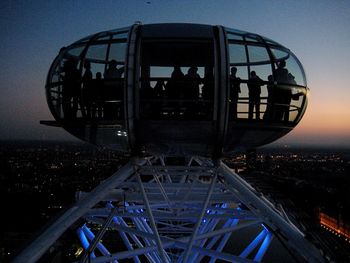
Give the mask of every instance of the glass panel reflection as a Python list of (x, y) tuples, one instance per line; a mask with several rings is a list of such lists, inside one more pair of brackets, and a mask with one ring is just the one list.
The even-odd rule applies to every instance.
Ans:
[[(282, 73), (276, 76), (276, 81), (283, 83), (295, 84), (303, 86), (306, 86), (305, 74), (299, 63), (293, 54), (277, 49), (273, 48), (271, 50), (277, 62), (277, 67), (276, 71), (280, 73)], [(281, 67), (285, 73), (282, 72)]]
[(126, 43), (112, 43), (110, 47), (109, 56), (109, 60), (114, 59), (118, 61), (118, 62), (123, 61), (125, 60), (126, 50)]
[(238, 63), (246, 63), (247, 61), (246, 53), (244, 45), (234, 44), (229, 44), (229, 60), (231, 64)]
[(237, 40), (242, 41), (243, 39), (244, 38), (240, 35), (229, 33), (228, 32), (227, 37), (229, 40)]
[(128, 32), (123, 32), (113, 35), (113, 39), (127, 39), (128, 35)]
[(246, 41), (253, 42), (259, 42), (260, 40), (257, 36), (249, 35), (251, 36), (246, 36), (245, 39)]
[(270, 64), (270, 59), (267, 51), (265, 47), (255, 46), (248, 45), (248, 48), (249, 60), (251, 63), (258, 62), (262, 63), (266, 63)]
[(79, 57), (80, 56), (82, 51), (84, 50), (85, 46), (79, 46), (81, 47), (72, 48), (68, 50), (68, 54), (75, 57)]
[(86, 57), (92, 59), (100, 60), (104, 61), (106, 58), (106, 54), (108, 46), (107, 44), (100, 44), (98, 45), (93, 45), (89, 46), (88, 50), (87, 51)]

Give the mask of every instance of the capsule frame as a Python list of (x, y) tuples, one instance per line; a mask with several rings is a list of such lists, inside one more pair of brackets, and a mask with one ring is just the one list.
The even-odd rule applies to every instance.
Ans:
[(198, 155), (218, 158), (228, 156), (238, 150), (258, 147), (276, 140), (291, 131), (301, 119), (306, 109), (309, 91), (302, 65), (293, 53), (288, 49), (274, 41), (256, 34), (219, 26), (196, 24), (172, 23), (174, 24), (135, 24), (130, 27), (96, 33), (61, 49), (51, 66), (47, 77), (46, 90), (48, 105), (58, 125), (80, 139), (99, 145), (105, 145), (121, 152), (134, 155), (149, 154), (184, 155)]

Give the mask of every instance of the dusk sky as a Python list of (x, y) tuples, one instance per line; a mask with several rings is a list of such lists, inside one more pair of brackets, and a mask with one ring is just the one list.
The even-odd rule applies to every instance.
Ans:
[(319, 1), (262, 1), (210, 0), (192, 1), (188, 0), (82, 1), (14, 1), (2, 0), (0, 6), (0, 31), (1, 37), (0, 60), (2, 64), (0, 72), (0, 139), (42, 139), (49, 140), (74, 138), (60, 128), (45, 127), (39, 124), (39, 120), (52, 120), (46, 101), (44, 88), (48, 69), (61, 47), (66, 46), (83, 37), (97, 32), (131, 25), (137, 20), (145, 24), (150, 23), (179, 22), (211, 24), (217, 24), (259, 34), (272, 39), (289, 48), (300, 60), (306, 71), (309, 87), (311, 92), (309, 106), (303, 119), (293, 131), (278, 142), (291, 143), (333, 145), (350, 145), (350, 0)]

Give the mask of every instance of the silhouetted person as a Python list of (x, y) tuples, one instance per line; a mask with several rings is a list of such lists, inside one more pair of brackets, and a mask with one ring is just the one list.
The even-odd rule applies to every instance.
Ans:
[(285, 60), (281, 60), (277, 65), (277, 69), (275, 71), (275, 78), (277, 82), (282, 83), (287, 83), (288, 81), (288, 70), (285, 68), (286, 64)]
[(253, 115), (254, 109), (255, 107), (256, 116), (256, 120), (260, 119), (260, 100), (261, 86), (263, 85), (263, 81), (257, 76), (255, 71), (252, 71), (248, 82), (249, 100), (249, 108), (248, 119), (253, 119)]
[(201, 79), (198, 73), (197, 74), (198, 68), (196, 67), (190, 67), (187, 73), (184, 78), (185, 80), (184, 98), (187, 100), (186, 105), (186, 109), (187, 115), (188, 115), (192, 116), (197, 114), (199, 112), (196, 108), (199, 97), (199, 84), (201, 83)]
[(68, 120), (74, 118), (76, 118), (77, 114), (78, 107), (78, 103), (80, 103), (81, 92), (80, 89), (80, 74), (76, 67), (76, 63), (73, 59), (69, 59), (65, 61), (63, 68), (64, 75), (63, 77), (62, 98), (64, 118)]
[(105, 79), (114, 79), (121, 78), (123, 73), (124, 73), (124, 67), (117, 68), (117, 61), (113, 59), (113, 60), (110, 61), (109, 64), (108, 68), (105, 73), (104, 76)]
[(231, 67), (230, 73), (231, 71), (230, 80), (230, 102), (231, 100), (230, 109), (230, 118), (237, 119), (237, 110), (239, 93), (241, 92), (240, 86), (241, 80), (240, 78), (236, 76), (237, 70), (237, 68), (235, 67)]
[(84, 66), (85, 71), (82, 78), (83, 87), (82, 91), (83, 105), (84, 106), (82, 110), (83, 117), (86, 117), (87, 119), (91, 119), (92, 115), (91, 116), (91, 111), (93, 100), (93, 84), (92, 80), (93, 76), (91, 70), (91, 65), (89, 61), (85, 61)]
[(205, 68), (205, 73), (203, 83), (202, 91), (202, 95), (203, 101), (202, 110), (201, 110), (206, 118), (211, 118), (212, 111), (213, 107), (212, 102), (213, 104), (214, 94), (214, 81), (213, 68), (212, 66), (208, 66), (206, 67)]
[(166, 92), (169, 99), (178, 99), (182, 96), (182, 92), (184, 83), (184, 75), (179, 66), (175, 66), (170, 79), (167, 83), (165, 89), (166, 87)]
[(199, 84), (201, 83), (201, 79), (198, 73), (198, 68), (196, 67), (190, 67), (188, 70), (187, 74), (185, 75), (185, 79), (186, 87), (184, 91), (185, 97), (187, 99), (198, 99), (199, 97)]
[(266, 120), (270, 120), (273, 118), (274, 112), (275, 100), (274, 95), (275, 97), (274, 90), (273, 76), (269, 75), (268, 78), (267, 90), (268, 94), (266, 109), (263, 119)]
[[(287, 87), (284, 91), (283, 102), (284, 106), (283, 111), (283, 121), (288, 122), (289, 120), (289, 116), (290, 110), (289, 110), (292, 98), (292, 89), (291, 87)], [(289, 79), (287, 80), (289, 84), (296, 85), (295, 77), (290, 73), (289, 72), (287, 78)]]
[[(117, 114), (116, 118), (121, 119), (123, 115), (123, 83), (121, 78), (124, 71), (124, 67), (117, 68), (117, 61), (113, 59), (109, 62), (109, 66), (104, 75), (105, 83), (106, 86), (107, 102), (110, 101), (105, 107), (107, 118), (111, 118), (114, 119)], [(114, 106), (110, 104), (111, 101), (114, 105)]]
[(164, 94), (165, 85), (163, 80), (158, 80), (155, 86), (154, 85), (154, 89), (155, 97), (158, 98), (162, 98)]
[(96, 75), (96, 79), (92, 82), (94, 83), (93, 88), (94, 104), (93, 103), (92, 116), (93, 118), (96, 117), (96, 110), (98, 119), (103, 117), (104, 97), (104, 85), (101, 72), (97, 72)]
[(180, 109), (181, 100), (183, 96), (184, 82), (184, 75), (179, 66), (175, 66), (170, 78), (165, 87), (166, 94), (168, 98), (170, 101), (168, 105), (174, 109), (173, 113), (176, 115), (179, 115)]
[(205, 72), (202, 90), (202, 98), (205, 100), (213, 100), (214, 94), (214, 81), (213, 68), (211, 67), (205, 67)]
[(156, 83), (155, 87), (154, 85), (154, 95), (155, 99), (153, 103), (153, 114), (155, 117), (159, 117), (161, 114), (162, 108), (164, 104), (164, 95), (165, 85), (163, 80), (159, 80)]
[(284, 59), (277, 64), (277, 68), (274, 73), (277, 84), (278, 84), (274, 91), (274, 103), (275, 101), (273, 118), (275, 121), (279, 121), (289, 119), (289, 107), (290, 101), (289, 97), (292, 96), (288, 94), (292, 91), (290, 91), (290, 88), (282, 84), (287, 84), (290, 82), (288, 69), (287, 71), (286, 67), (285, 69), (286, 63)]

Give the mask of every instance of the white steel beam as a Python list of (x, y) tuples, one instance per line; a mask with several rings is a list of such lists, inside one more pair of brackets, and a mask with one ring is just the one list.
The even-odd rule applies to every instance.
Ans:
[[(40, 258), (48, 249), (63, 233), (69, 227), (77, 220), (83, 216), (88, 210), (99, 202), (109, 190), (114, 189), (129, 177), (135, 170), (135, 165), (130, 162), (124, 166), (94, 189), (90, 194), (67, 210), (59, 219), (46, 229), (42, 235), (41, 235), (14, 259), (13, 263), (21, 263), (25, 262), (30, 263), (38, 261)], [(139, 160), (138, 165), (143, 165), (146, 160)]]
[(192, 235), (184, 253), (183, 260), (183, 262), (187, 262), (188, 259), (191, 252), (192, 247), (196, 236), (203, 219), (204, 214), (206, 213), (207, 207), (209, 202), (216, 182), (217, 174), (214, 174), (216, 175), (212, 178), (212, 182), (208, 190), (207, 197), (203, 205), (201, 213), (197, 220), (197, 222), (196, 224)]
[(158, 249), (158, 251), (162, 260), (164, 263), (169, 262), (169, 259), (166, 254), (162, 245), (162, 242), (159, 235), (154, 219), (151, 208), (149, 202), (147, 198), (147, 195), (143, 186), (143, 184), (139, 174), (137, 174), (137, 179), (139, 183), (140, 187), (144, 199), (145, 207), (146, 205), (146, 210), (149, 216), (149, 220), (152, 228), (153, 233), (155, 236)]
[(254, 192), (249, 184), (248, 184), (229, 168), (225, 164), (221, 163), (219, 172), (225, 179), (228, 189), (235, 192), (239, 199), (255, 214), (264, 221), (264, 224), (274, 231), (280, 232), (287, 238), (286, 242), (289, 248), (293, 249), (295, 253), (304, 257), (307, 262), (325, 262), (318, 250), (306, 240), (302, 234), (293, 227), (278, 213), (268, 204), (259, 198)]

